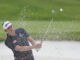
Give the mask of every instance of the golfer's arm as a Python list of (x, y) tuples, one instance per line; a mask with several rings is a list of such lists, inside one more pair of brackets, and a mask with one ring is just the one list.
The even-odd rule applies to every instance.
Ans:
[(17, 45), (14, 49), (16, 51), (28, 51), (33, 49), (34, 48), (36, 47), (34, 46), (21, 46)]
[(36, 41), (30, 36), (28, 37), (27, 38), (33, 46), (34, 45), (36, 44)]

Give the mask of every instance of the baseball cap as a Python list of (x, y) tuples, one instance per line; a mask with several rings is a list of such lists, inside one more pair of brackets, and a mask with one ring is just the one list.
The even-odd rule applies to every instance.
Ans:
[(7, 21), (3, 23), (3, 29), (5, 30), (9, 28), (7, 27), (9, 27), (13, 24), (11, 22)]

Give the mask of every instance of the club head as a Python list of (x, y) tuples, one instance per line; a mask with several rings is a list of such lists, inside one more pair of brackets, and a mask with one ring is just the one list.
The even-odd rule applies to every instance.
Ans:
[(56, 15), (55, 14), (55, 10), (52, 10), (52, 14)]

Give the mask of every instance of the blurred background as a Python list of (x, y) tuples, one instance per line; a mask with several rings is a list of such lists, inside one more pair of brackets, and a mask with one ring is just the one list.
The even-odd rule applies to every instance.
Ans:
[[(80, 25), (80, 0), (0, 0), (0, 41), (1, 41), (5, 40), (6, 36), (6, 35), (3, 30), (2, 25), (3, 22), (6, 21), (10, 21), (12, 22), (15, 29), (21, 27), (25, 29), (34, 39), (39, 40), (42, 38), (49, 24), (52, 19), (52, 18), (53, 17), (53, 20), (53, 21), (50, 27), (49, 26), (49, 30), (47, 34), (46, 35), (46, 39), (49, 40), (74, 40), (79, 41), (80, 39), (80, 27), (79, 29)], [(54, 14), (52, 14), (52, 10), (54, 10), (55, 11), (55, 16), (54, 18), (53, 15), (54, 17)], [(60, 11), (60, 8), (64, 9), (62, 10), (64, 11)]]

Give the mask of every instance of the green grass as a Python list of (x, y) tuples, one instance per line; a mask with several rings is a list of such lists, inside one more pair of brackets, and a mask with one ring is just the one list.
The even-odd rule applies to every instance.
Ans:
[[(6, 34), (4, 32), (2, 28), (2, 22), (6, 21), (7, 20), (11, 21), (12, 22), (15, 29), (19, 27), (22, 27), (26, 29), (30, 34), (30, 35), (36, 39), (41, 39), (44, 34), (44, 32), (45, 32), (48, 25), (53, 15), (52, 15), (51, 11), (54, 10), (55, 10), (56, 14), (55, 19), (53, 23), (49, 29), (49, 31), (46, 38), (50, 40), (80, 40), (80, 27), (79, 29), (80, 23), (80, 0), (0, 0), (0, 41), (4, 40), (6, 38)], [(58, 11), (60, 10), (58, 9), (63, 8), (63, 12)]]
[[(80, 30), (79, 25), (80, 27), (80, 22), (76, 21), (65, 21), (67, 22), (63, 21), (53, 21), (53, 23), (52, 23), (46, 36), (46, 39), (51, 40), (78, 40), (76, 41), (80, 40)], [(29, 33), (33, 38), (37, 40), (38, 39), (42, 39), (43, 36), (50, 22), (51, 21), (30, 21), (26, 20), (28, 21), (24, 21), (20, 20), (22, 21), (10, 21), (12, 22), (15, 29), (21, 27), (23, 27), (28, 33), (29, 31)], [(4, 40), (6, 36), (1, 27), (0, 25), (1, 32), (0, 30), (0, 40), (4, 39), (2, 40)]]
[[(25, 15), (25, 19), (30, 20), (49, 20), (52, 16), (51, 10), (52, 11), (54, 9), (56, 13), (56, 20), (64, 20), (62, 21), (69, 20), (80, 20), (80, 0), (33, 0), (35, 1), (31, 0), (26, 1), (28, 0), (0, 0), (0, 20), (16, 20), (21, 16), (19, 15), (23, 13)], [(58, 10), (61, 8), (63, 8), (64, 11), (62, 13)]]

